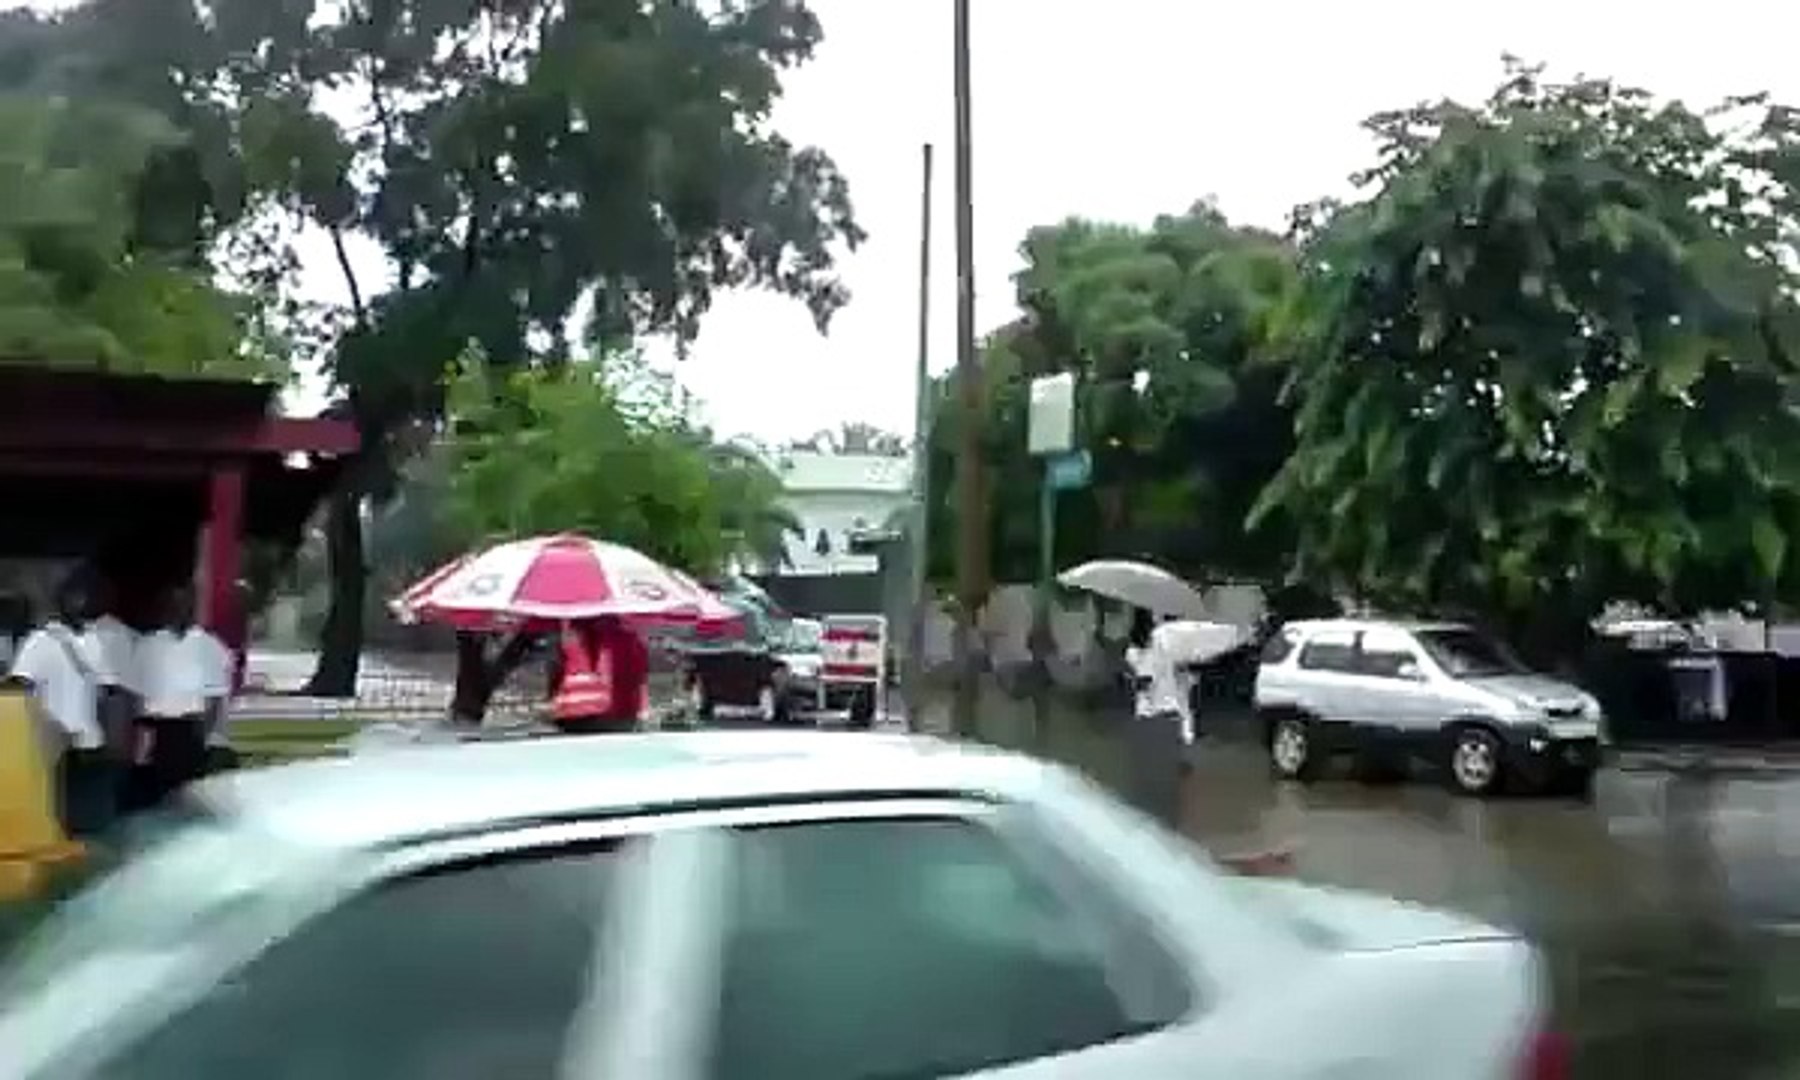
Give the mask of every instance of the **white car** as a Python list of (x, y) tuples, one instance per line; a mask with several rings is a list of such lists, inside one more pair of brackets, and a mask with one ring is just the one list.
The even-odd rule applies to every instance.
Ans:
[(800, 731), (556, 738), (418, 749), (230, 775), (205, 782), (114, 871), (62, 906), (0, 973), (0, 1041), (8, 1080), (500, 1080), (872, 1080), (977, 1075), (1068, 1080), (1548, 1080), (1565, 1075), (1553, 1044), (1542, 1038), (1542, 970), (1532, 948), (1500, 929), (1386, 900), (1228, 875), (1193, 848), (1054, 765), (922, 739)]
[(1588, 795), (1601, 762), (1602, 711), (1599, 702), (1579, 686), (1528, 670), (1505, 645), (1470, 627), (1456, 623), (1347, 619), (1290, 622), (1264, 644), (1253, 694), (1275, 772), (1286, 779), (1311, 780), (1334, 755), (1349, 754), (1359, 758), (1366, 774), (1403, 772), (1408, 758), (1418, 755), (1440, 765), (1452, 789), (1468, 795), (1488, 795), (1509, 787)]

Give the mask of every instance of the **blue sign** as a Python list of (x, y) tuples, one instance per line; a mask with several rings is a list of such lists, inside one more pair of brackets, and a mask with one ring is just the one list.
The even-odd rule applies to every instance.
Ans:
[(1092, 458), (1090, 452), (1084, 449), (1047, 456), (1045, 463), (1047, 484), (1054, 490), (1072, 490), (1084, 487), (1090, 482), (1092, 471)]

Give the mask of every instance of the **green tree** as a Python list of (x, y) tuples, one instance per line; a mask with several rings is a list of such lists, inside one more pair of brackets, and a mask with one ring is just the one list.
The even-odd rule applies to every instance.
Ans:
[[(443, 407), (444, 371), (475, 340), (492, 366), (527, 366), (566, 355), (570, 314), (591, 311), (583, 337), (611, 341), (653, 331), (691, 339), (718, 288), (763, 287), (800, 298), (822, 327), (848, 296), (833, 275), (834, 249), (858, 241), (844, 180), (823, 152), (790, 144), (769, 126), (783, 71), (808, 59), (821, 36), (817, 20), (799, 0), (749, 0), (709, 6), (678, 0), (502, 0), (350, 0), (218, 0), (201, 8), (181, 0), (89, 0), (64, 22), (80, 35), (83, 79), (162, 110), (204, 150), (190, 163), (209, 199), (231, 209), (268, 282), (281, 284), (292, 260), (258, 227), (270, 221), (305, 220), (331, 239), (351, 302), (341, 322), (293, 319), (291, 333), (318, 345), (365, 440), (364, 457), (330, 507), (326, 533), (334, 586), (314, 692), (345, 693), (354, 685), (366, 588), (362, 518), (366, 501), (393, 493), (398, 461), (415, 423)], [(357, 266), (356, 238), (373, 239), (386, 259), (376, 273)]]
[(140, 200), (155, 160), (182, 147), (183, 136), (153, 111), (99, 100), (59, 98), (21, 91), (0, 91), (0, 125), (7, 133), (0, 164), (0, 362), (188, 376), (279, 378), (285, 374), (285, 357), (278, 343), (260, 334), (256, 298), (215, 285), (209, 264), (183, 248), (159, 246), (140, 226), (158, 211)]
[(734, 559), (766, 557), (768, 547), (796, 525), (779, 507), (780, 481), (758, 455), (733, 444), (716, 442), (707, 430), (694, 424), (673, 384), (628, 355), (528, 369), (466, 362), (448, 393), (442, 526), (461, 543), (575, 530), (624, 544), (702, 576), (725, 570)]
[(1381, 143), (1364, 200), (1311, 216), (1303, 311), (1289, 390), (1298, 405), (1296, 450), (1259, 505), (1299, 523), (1299, 577), (1353, 589), (1378, 602), (1466, 612), (1499, 620), (1529, 644), (1560, 649), (1609, 600), (1635, 600), (1673, 612), (1732, 607), (1800, 586), (1788, 540), (1800, 527), (1800, 420), (1792, 408), (1797, 334), (1794, 234), (1800, 134), (1794, 111), (1745, 98), (1704, 114), (1602, 80), (1546, 81), (1538, 69), (1509, 60), (1504, 84), (1478, 108), (1443, 102), (1375, 116), (1367, 125)]
[[(1277, 343), (1298, 280), (1293, 252), (1278, 236), (1232, 226), (1212, 207), (1200, 203), (1184, 214), (1160, 217), (1148, 229), (1075, 220), (1034, 230), (1022, 245), (1027, 264), (1016, 279), (1022, 317), (989, 338), (983, 353), (993, 566), (1002, 580), (1025, 580), (1035, 568), (1041, 466), (1026, 455), (1030, 380), (1066, 370), (1078, 374), (1078, 440), (1095, 458), (1094, 486), (1059, 497), (1058, 562), (1105, 555), (1142, 555), (1200, 577), (1263, 574), (1280, 545), (1268, 536), (1246, 537), (1243, 522), (1249, 507), (1291, 446), (1291, 417), (1276, 399), (1284, 372)], [(934, 568), (946, 567), (953, 524), (956, 411), (952, 376), (940, 381), (932, 435)]]
[(828, 453), (866, 455), (889, 457), (905, 457), (912, 451), (906, 438), (868, 423), (859, 421), (844, 422), (835, 429), (821, 430), (806, 438), (792, 441), (790, 449)]

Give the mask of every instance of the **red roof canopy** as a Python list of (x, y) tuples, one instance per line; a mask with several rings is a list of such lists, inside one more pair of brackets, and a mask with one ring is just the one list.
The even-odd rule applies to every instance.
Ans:
[(187, 551), (206, 513), (208, 480), (219, 468), (242, 467), (246, 478), (245, 530), (253, 537), (294, 541), (307, 517), (336, 480), (344, 459), (360, 447), (360, 435), (349, 420), (284, 418), (275, 413), (277, 387), (271, 384), (209, 379), (181, 379), (0, 364), (0, 554), (18, 556), (91, 555), (106, 547), (174, 544)]

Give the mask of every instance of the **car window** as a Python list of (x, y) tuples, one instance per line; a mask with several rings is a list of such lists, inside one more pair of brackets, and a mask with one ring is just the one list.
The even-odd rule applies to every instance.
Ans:
[(1409, 634), (1396, 629), (1376, 627), (1365, 631), (1361, 639), (1358, 663), (1361, 673), (1378, 677), (1398, 679), (1403, 668), (1410, 665), (1416, 669), (1419, 664), (1419, 655)]
[(1168, 955), (1123, 950), (1117, 932), (1068, 899), (1061, 875), (1055, 890), (1027, 869), (994, 833), (970, 822), (915, 820), (825, 822), (746, 831), (726, 945), (711, 1075), (717, 1080), (844, 1080), (951, 1075), (1049, 1056), (1169, 1025), (1190, 1009), (1191, 991)]
[(1348, 631), (1322, 631), (1310, 637), (1302, 648), (1298, 662), (1302, 669), (1351, 673), (1357, 670), (1355, 659), (1355, 635)]
[(822, 624), (811, 620), (793, 620), (786, 627), (784, 643), (787, 650), (796, 653), (819, 653), (822, 649)]
[(1259, 654), (1259, 663), (1266, 665), (1281, 664), (1292, 652), (1299, 636), (1299, 631), (1289, 628), (1273, 634), (1264, 642)]
[(196, 1080), (203, 1077), (244, 1077), (259, 1080), (495, 1080), (550, 1080), (558, 1075), (567, 1028), (588, 988), (614, 848), (592, 848), (452, 865), (376, 888), (302, 925), (95, 1075), (106, 1080)]
[(1453, 627), (1449, 628), (1420, 630), (1418, 637), (1424, 648), (1451, 678), (1481, 678), (1529, 673), (1527, 667), (1501, 642), (1470, 628)]

